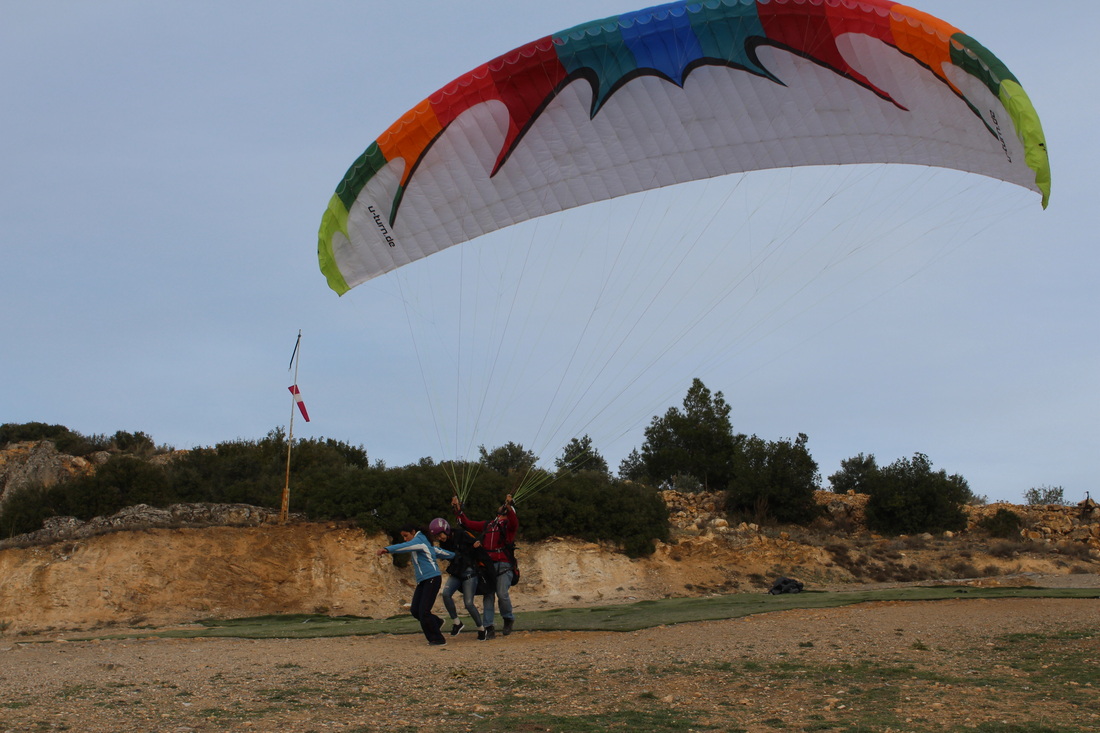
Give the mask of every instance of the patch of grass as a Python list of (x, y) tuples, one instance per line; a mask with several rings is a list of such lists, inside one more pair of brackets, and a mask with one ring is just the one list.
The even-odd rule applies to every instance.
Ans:
[(94, 688), (90, 685), (77, 683), (63, 686), (58, 692), (57, 696), (63, 699), (84, 699), (90, 696), (94, 692)]
[(223, 708), (212, 707), (200, 709), (197, 714), (202, 717), (217, 720), (237, 720), (249, 718), (254, 715), (254, 711), (230, 710)]
[(1031, 722), (1017, 723), (985, 722), (971, 729), (980, 733), (1078, 733), (1081, 729), (1075, 726), (1071, 727), (1055, 726), (1043, 723)]
[(604, 733), (609, 730), (639, 731), (679, 733), (688, 729), (707, 730), (695, 717), (681, 712), (663, 709), (651, 709), (639, 710), (626, 709), (620, 710), (564, 716), (533, 713), (509, 713), (478, 722), (477, 729), (486, 732), (515, 731), (547, 733)]
[[(795, 609), (833, 608), (873, 601), (929, 601), (959, 598), (960, 588), (947, 586), (930, 586), (837, 592), (805, 591), (795, 594), (740, 593), (702, 598), (671, 598), (616, 605), (523, 613), (524, 631), (570, 630), (632, 631), (663, 625), (741, 617), (753, 614)], [(407, 615), (386, 619), (372, 619), (352, 616), (332, 617), (300, 614), (202, 621), (204, 628), (74, 639), (151, 637), (169, 638), (225, 637), (246, 638), (312, 638), (379, 634), (420, 634), (419, 622)], [(977, 599), (1012, 598), (1099, 598), (1098, 589), (1061, 588), (1005, 587), (1001, 588), (965, 588), (966, 597)]]
[(1084, 701), (1083, 697), (1095, 698), (1095, 692), (1089, 692), (1096, 683), (1096, 660), (1100, 653), (1100, 631), (1093, 629), (1077, 629), (1048, 633), (1017, 633), (1002, 635), (994, 649), (1011, 668), (1027, 673), (1026, 683), (1028, 687), (1057, 686), (1063, 699)]

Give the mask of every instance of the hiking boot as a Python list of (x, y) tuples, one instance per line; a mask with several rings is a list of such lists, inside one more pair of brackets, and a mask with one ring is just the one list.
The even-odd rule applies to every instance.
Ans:
[(496, 635), (495, 628), (493, 625), (485, 626), (485, 640), (491, 640), (495, 639)]
[(486, 641), (486, 630), (483, 628), (479, 628), (477, 631), (477, 637), (478, 641)]
[(455, 621), (452, 625), (450, 632), (450, 636), (456, 636), (462, 631), (464, 627), (464, 623), (460, 621)]
[(504, 636), (508, 636), (512, 631), (514, 622), (514, 618), (505, 618), (502, 633)]

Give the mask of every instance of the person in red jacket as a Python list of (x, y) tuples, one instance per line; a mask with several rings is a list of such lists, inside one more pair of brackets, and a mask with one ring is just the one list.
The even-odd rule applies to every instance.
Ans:
[(484, 597), (483, 621), (486, 641), (495, 638), (495, 601), (499, 599), (500, 613), (503, 620), (502, 634), (506, 636), (512, 632), (514, 624), (514, 614), (510, 594), (514, 573), (511, 555), (514, 551), (514, 542), (519, 523), (510, 493), (493, 519), (482, 521), (469, 519), (465, 514), (460, 501), (454, 496), (452, 503), (459, 524), (479, 536), (480, 545), (487, 553), (495, 574), (495, 592), (487, 592)]

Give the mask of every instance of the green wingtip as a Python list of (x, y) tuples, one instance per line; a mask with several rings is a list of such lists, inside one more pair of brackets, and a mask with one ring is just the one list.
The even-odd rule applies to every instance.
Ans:
[(334, 194), (330, 200), (327, 208), (322, 218), (318, 236), (318, 258), (320, 269), (325, 276), (330, 288), (339, 295), (343, 295), (350, 289), (337, 264), (333, 248), (333, 238), (338, 233), (348, 236), (347, 227), (348, 211), (338, 194)]
[(1045, 210), (1049, 202), (1051, 186), (1051, 173), (1045, 137), (1037, 112), (1023, 88), (1015, 80), (1005, 80), (1000, 83), (999, 97), (1011, 116), (1019, 137), (1024, 146), (1026, 163), (1035, 173), (1035, 183), (1042, 196), (1042, 205)]

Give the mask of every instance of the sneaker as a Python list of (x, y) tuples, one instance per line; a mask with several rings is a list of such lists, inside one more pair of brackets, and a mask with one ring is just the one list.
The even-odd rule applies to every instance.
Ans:
[(442, 639), (441, 640), (435, 641), (430, 641), (427, 643), (431, 646), (442, 646), (447, 644), (446, 640)]
[(514, 618), (505, 618), (502, 633), (505, 636), (509, 635), (512, 631), (514, 622)]
[(485, 626), (485, 640), (492, 640), (496, 638), (495, 628), (493, 625)]
[(486, 630), (483, 628), (479, 628), (477, 631), (477, 637), (478, 641), (486, 641)]
[(450, 636), (456, 636), (462, 631), (464, 627), (464, 623), (460, 621), (455, 621), (452, 625), (450, 632)]

